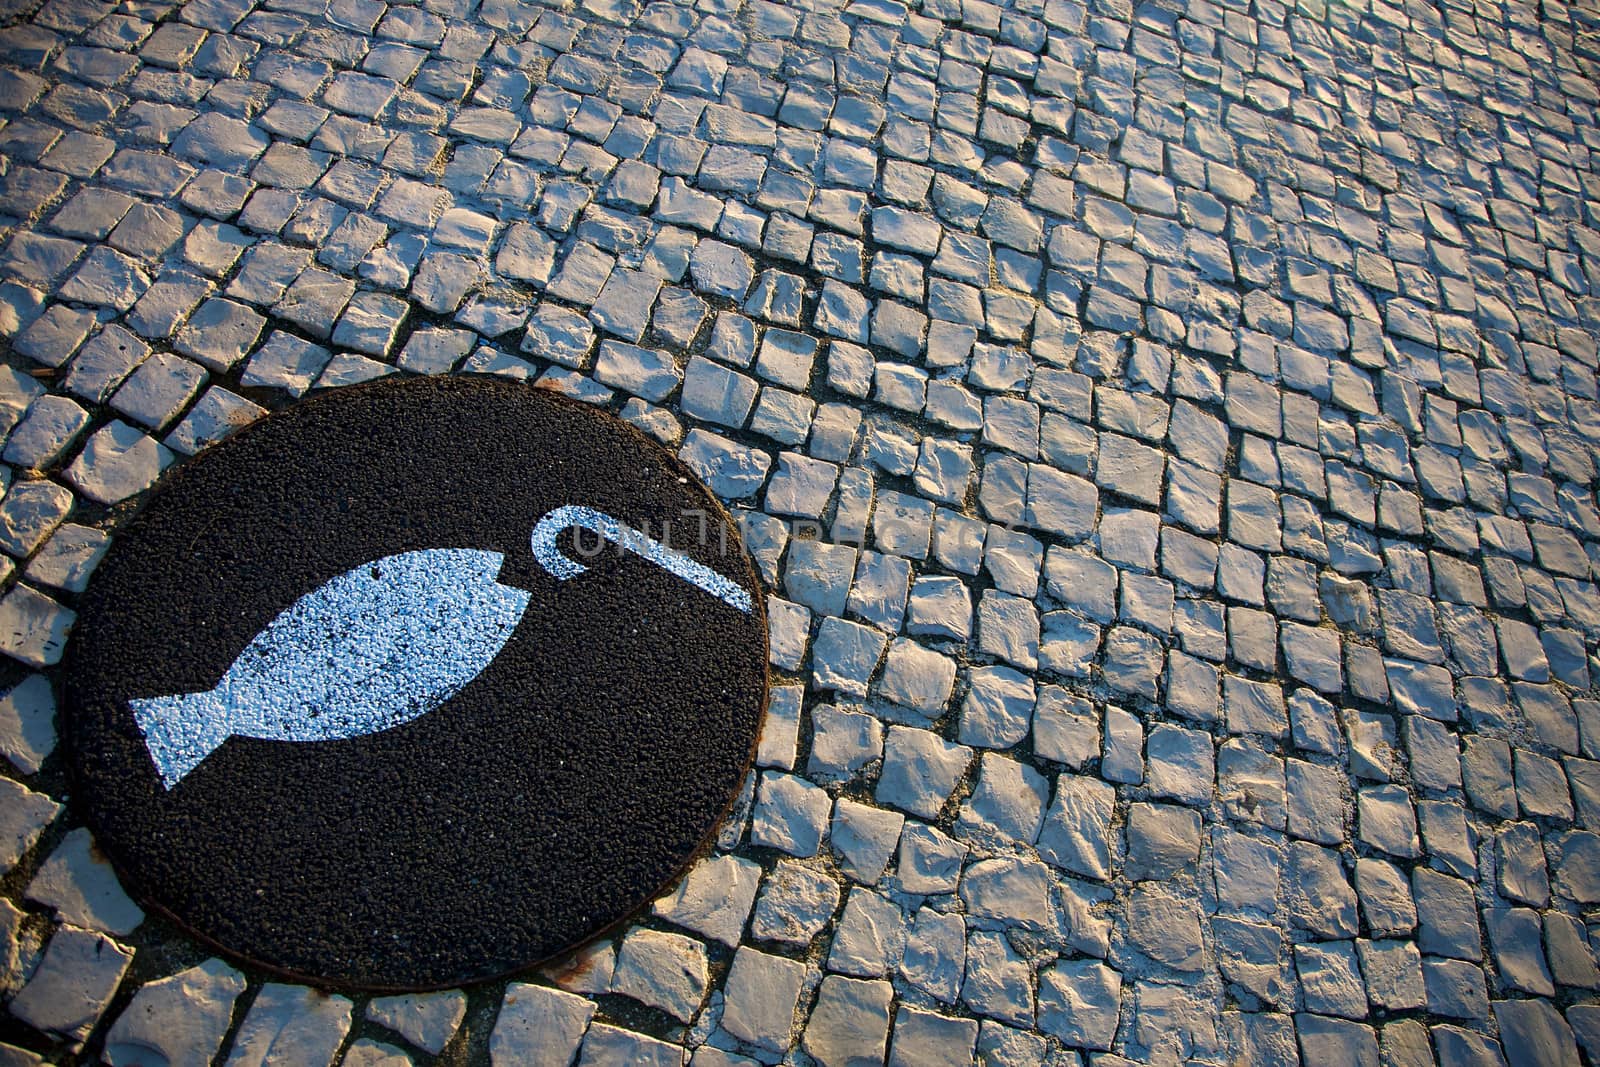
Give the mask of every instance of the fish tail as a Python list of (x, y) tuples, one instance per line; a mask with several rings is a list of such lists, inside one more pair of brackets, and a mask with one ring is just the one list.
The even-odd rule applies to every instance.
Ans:
[(229, 709), (220, 690), (202, 692), (130, 700), (136, 722), (144, 737), (146, 748), (166, 788), (170, 790), (230, 736)]

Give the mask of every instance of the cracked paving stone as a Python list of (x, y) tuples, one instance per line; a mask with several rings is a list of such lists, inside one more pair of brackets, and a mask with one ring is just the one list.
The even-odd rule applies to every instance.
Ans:
[(684, 1022), (692, 1021), (705, 997), (710, 976), (705, 947), (698, 941), (680, 935), (636, 928), (623, 939), (612, 981), (613, 991), (665, 1012)]
[(126, 936), (142, 923), (145, 914), (122, 890), (109, 863), (92, 841), (88, 830), (80, 828), (69, 833), (41, 866), (26, 890), (26, 899), (53, 910), (59, 920), (86, 929), (98, 930), (116, 936)]
[(466, 997), (457, 990), (436, 993), (418, 994), (374, 998), (367, 1004), (366, 1017), (402, 1036), (412, 1044), (436, 1056), (449, 1041), (463, 1020), (466, 1010)]
[(35, 792), (7, 778), (0, 789), (7, 802), (4, 820), (0, 825), (0, 867), (9, 872), (33, 846), (39, 837), (61, 811), (62, 807), (46, 795)]
[(761, 871), (758, 867), (746, 860), (731, 856), (708, 857), (695, 865), (670, 894), (658, 899), (652, 907), (655, 915), (733, 948), (737, 947), (754, 902)]
[(100, 504), (113, 504), (148, 489), (172, 459), (172, 453), (165, 446), (126, 423), (114, 421), (92, 435), (81, 453), (66, 470), (65, 477), (86, 497)]
[(55, 1033), (75, 1044), (82, 1044), (107, 1008), (133, 957), (133, 952), (99, 932), (62, 925), (51, 938), (37, 970), (10, 1002), (9, 1009), (14, 1017), (39, 1030)]
[(802, 1041), (802, 1047), (821, 1067), (849, 1067), (882, 1062), (887, 1047), (892, 986), (886, 981), (865, 981), (837, 975), (830, 975), (824, 978)]
[(106, 1059), (116, 1067), (131, 1067), (155, 1056), (169, 1063), (209, 1061), (217, 1054), (230, 1023), (235, 1002), (245, 989), (245, 977), (219, 959), (211, 959), (178, 973), (143, 985), (109, 1030), (106, 1037)]
[(722, 1024), (734, 1037), (770, 1054), (781, 1054), (789, 1048), (796, 1009), (806, 975), (805, 966), (800, 962), (742, 946), (736, 952), (728, 974)]
[(0, 697), (0, 749), (16, 768), (26, 774), (36, 773), (56, 747), (57, 740), (55, 697), (47, 677), (41, 674), (30, 674)]
[(528, 1063), (570, 1064), (578, 1051), (596, 1009), (592, 1002), (580, 996), (526, 983), (513, 983), (506, 988), (490, 1037), (489, 1060), (496, 1065)]

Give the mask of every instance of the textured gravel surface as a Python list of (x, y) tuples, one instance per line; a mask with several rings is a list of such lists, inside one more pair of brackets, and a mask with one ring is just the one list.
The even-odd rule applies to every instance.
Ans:
[[(0, 306), (2, 650), (15, 661), (0, 709), (0, 930), (4, 1063), (62, 1062), (747, 1064), (1577, 1064), (1600, 1051), (1600, 983), (1589, 923), (1600, 922), (1600, 598), (1596, 597), (1600, 206), (1596, 12), (1557, 4), (1059, 0), (818, 3), (456, 0), (5, 2), (0, 42)], [(554, 968), (464, 990), (409, 997), (325, 996), (216, 959), (126, 898), (67, 800), (53, 694), (76, 603), (123, 509), (169, 465), (294, 397), (380, 375), (468, 371), (524, 376), (616, 412), (674, 448), (738, 514), (766, 583), (774, 693), (754, 778), (711, 854), (631, 927)]]

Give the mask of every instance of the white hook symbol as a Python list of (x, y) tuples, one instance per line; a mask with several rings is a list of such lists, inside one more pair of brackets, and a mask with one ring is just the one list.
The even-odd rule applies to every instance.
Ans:
[(532, 532), (531, 547), (538, 562), (558, 580), (566, 580), (584, 573), (588, 568), (564, 555), (557, 546), (557, 536), (566, 529), (580, 526), (628, 551), (636, 554), (747, 614), (753, 611), (753, 603), (749, 593), (732, 580), (605, 514), (586, 506), (563, 506), (549, 512), (540, 519)]

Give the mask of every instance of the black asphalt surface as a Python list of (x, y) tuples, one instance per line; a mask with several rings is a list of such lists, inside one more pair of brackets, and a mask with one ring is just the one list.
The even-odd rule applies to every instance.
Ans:
[[(723, 510), (676, 458), (617, 418), (545, 391), (501, 379), (461, 377), (387, 381), (341, 390), (274, 414), (175, 470), (119, 530), (85, 597), (65, 677), (76, 799), (128, 888), (226, 952), (321, 985), (413, 990), (456, 985), (516, 970), (558, 954), (626, 918), (672, 881), (715, 829), (750, 769), (766, 695), (766, 635), (757, 579)], [(396, 553), (427, 548), (478, 548), (506, 554), (499, 582), (531, 591), (532, 599), (509, 643), (489, 667), (442, 707), (391, 730), (309, 744), (232, 737), (171, 791), (162, 787), (127, 700), (211, 689), (257, 633), (297, 599), (357, 565)], [(712, 535), (675, 524), (671, 545), (738, 582), (758, 604), (746, 615), (632, 553), (607, 551), (589, 561), (590, 573), (561, 583), (534, 562), (528, 538), (540, 515), (569, 503), (594, 507), (659, 536), (661, 521), (706, 511)]]

